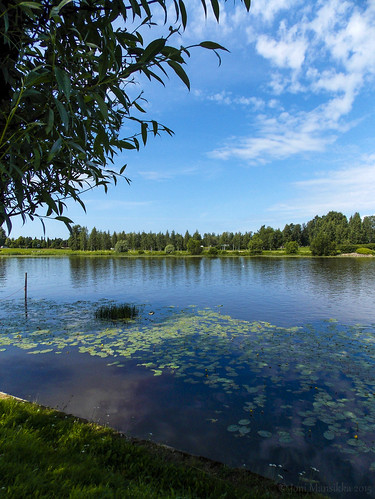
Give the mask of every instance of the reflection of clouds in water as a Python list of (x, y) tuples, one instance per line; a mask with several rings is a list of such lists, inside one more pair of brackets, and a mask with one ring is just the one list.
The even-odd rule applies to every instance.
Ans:
[[(191, 452), (201, 454), (236, 465), (254, 463), (262, 469), (275, 459), (291, 468), (290, 475), (297, 479), (297, 472), (309, 463), (332, 471), (332, 477), (347, 477), (352, 473), (358, 478), (357, 469), (369, 468), (373, 452), (366, 444), (353, 446), (347, 442), (354, 422), (361, 431), (361, 438), (370, 444), (375, 428), (365, 416), (375, 417), (375, 408), (365, 394), (373, 389), (374, 379), (372, 368), (375, 355), (372, 330), (326, 322), (314, 327), (282, 329), (267, 323), (240, 321), (214, 311), (190, 309), (184, 314), (178, 309), (167, 320), (146, 325), (138, 324), (106, 330), (97, 324), (97, 330), (85, 335), (74, 332), (54, 336), (39, 330), (27, 337), (12, 336), (14, 343), (33, 354), (48, 347), (55, 348), (59, 355), (45, 355), (44, 376), (38, 378), (38, 394), (44, 394), (49, 405), (66, 404), (66, 410), (131, 433), (142, 438), (152, 438)], [(250, 403), (254, 409), (248, 433), (226, 431), (229, 426), (249, 417), (249, 413), (243, 410)], [(362, 454), (358, 457), (349, 456), (354, 465), (342, 464), (348, 456), (347, 450)], [(323, 437), (328, 428), (336, 434), (333, 440)], [(270, 439), (258, 435), (261, 430), (271, 431)], [(26, 356), (25, 366), (34, 356), (43, 359), (43, 355)], [(337, 462), (330, 466), (323, 464), (330, 459)], [(59, 381), (57, 369), (65, 373)], [(124, 367), (116, 367), (116, 362), (122, 363)]]

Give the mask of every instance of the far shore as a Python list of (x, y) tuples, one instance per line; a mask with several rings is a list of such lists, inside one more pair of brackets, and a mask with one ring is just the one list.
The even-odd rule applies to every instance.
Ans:
[(190, 258), (234, 258), (238, 257), (255, 258), (347, 258), (373, 258), (373, 254), (361, 254), (353, 252), (349, 253), (340, 253), (336, 255), (328, 256), (314, 256), (308, 247), (300, 247), (298, 253), (292, 254), (287, 254), (284, 249), (274, 250), (265, 250), (260, 254), (252, 254), (247, 250), (230, 250), (220, 251), (216, 256), (209, 253), (208, 248), (204, 249), (200, 255), (193, 255), (186, 251), (178, 251), (168, 254), (163, 251), (148, 251), (130, 250), (126, 252), (119, 253), (112, 250), (102, 250), (92, 251), (72, 250), (68, 248), (54, 249), (56, 248), (0, 248), (0, 257), (104, 257), (127, 258)]

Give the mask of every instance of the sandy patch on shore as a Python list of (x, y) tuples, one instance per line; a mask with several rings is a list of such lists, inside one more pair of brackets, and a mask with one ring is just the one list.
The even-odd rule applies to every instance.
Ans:
[(349, 253), (344, 253), (337, 256), (344, 257), (367, 257), (365, 258), (369, 257), (371, 258), (375, 255), (367, 254)]

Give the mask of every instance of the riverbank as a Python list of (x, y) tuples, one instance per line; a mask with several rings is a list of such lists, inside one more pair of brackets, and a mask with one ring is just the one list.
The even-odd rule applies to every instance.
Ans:
[(56, 257), (60, 256), (99, 257), (134, 258), (153, 258), (157, 257), (174, 258), (190, 258), (203, 257), (210, 258), (233, 257), (280, 257), (291, 258), (312, 257), (311, 251), (308, 248), (302, 247), (297, 254), (286, 254), (284, 250), (264, 250), (261, 255), (253, 255), (247, 250), (232, 250), (220, 251), (219, 254), (213, 256), (204, 250), (200, 255), (192, 255), (186, 251), (176, 251), (171, 254), (167, 254), (163, 251), (138, 251), (132, 250), (122, 253), (117, 253), (113, 250), (85, 251), (65, 249), (60, 249), (20, 248), (4, 248), (0, 249), (0, 256), (24, 256), (43, 257), (52, 256)]
[(216, 255), (209, 254), (209, 251), (204, 251), (199, 255), (192, 255), (186, 251), (176, 251), (171, 254), (167, 254), (163, 251), (138, 251), (132, 250), (122, 253), (118, 253), (113, 250), (83, 251), (79, 250), (75, 251), (67, 248), (63, 249), (17, 248), (0, 248), (0, 256), (7, 257), (15, 256), (20, 257), (47, 257), (51, 256), (56, 257), (93, 257), (138, 258), (203, 258), (234, 258), (238, 257), (255, 258), (333, 258), (340, 257), (357, 258), (368, 257), (372, 258), (374, 254), (367, 254), (351, 252), (352, 253), (342, 253), (332, 256), (325, 257), (312, 255), (309, 247), (300, 247), (297, 254), (286, 254), (283, 249), (277, 250), (265, 250), (260, 254), (252, 254), (247, 250), (229, 250), (221, 251)]
[(47, 408), (0, 393), (0, 494), (9, 497), (120, 497), (143, 498), (147, 497), (174, 498), (242, 498), (309, 497), (318, 498), (323, 496), (305, 493), (302, 486), (299, 490), (292, 487), (280, 486), (271, 480), (246, 470), (229, 468), (220, 463), (203, 458), (190, 455), (162, 445), (130, 438), (111, 429)]

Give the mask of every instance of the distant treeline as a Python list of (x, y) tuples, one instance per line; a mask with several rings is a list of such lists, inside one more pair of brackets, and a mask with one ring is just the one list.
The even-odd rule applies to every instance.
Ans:
[(249, 242), (254, 239), (261, 242), (262, 250), (276, 250), (291, 241), (297, 242), (298, 246), (309, 246), (314, 239), (322, 235), (337, 246), (347, 247), (349, 252), (352, 245), (375, 243), (375, 216), (367, 216), (362, 219), (358, 212), (348, 218), (340, 212), (331, 211), (327, 215), (318, 216), (304, 224), (286, 224), (282, 230), (263, 225), (256, 233), (248, 232), (223, 232), (222, 234), (208, 233), (201, 234), (197, 231), (191, 235), (187, 230), (184, 235), (173, 231), (164, 233), (142, 232), (117, 232), (101, 231), (94, 228), (89, 232), (87, 228), (77, 225), (73, 226), (70, 237), (66, 240), (59, 238), (34, 238), (21, 236), (16, 239), (7, 238), (4, 230), (0, 227), (0, 246), (4, 246), (16, 248), (67, 248), (86, 251), (107, 250), (114, 248), (119, 241), (123, 241), (128, 250), (164, 251), (167, 246), (172, 245), (176, 251), (184, 251), (188, 249), (188, 240), (193, 239), (199, 241), (203, 247), (215, 247), (228, 250), (245, 250), (249, 248)]

